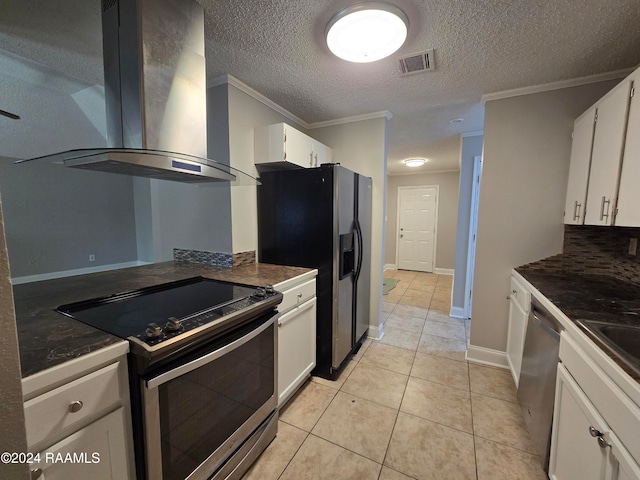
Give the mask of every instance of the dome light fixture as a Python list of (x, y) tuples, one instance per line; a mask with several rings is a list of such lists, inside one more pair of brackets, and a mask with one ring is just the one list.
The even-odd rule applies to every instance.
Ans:
[(341, 10), (332, 17), (325, 30), (327, 45), (331, 52), (338, 57), (350, 62), (363, 63), (373, 62), (389, 56), (399, 49), (404, 43), (408, 34), (409, 20), (405, 13), (396, 6), (383, 2), (365, 2), (352, 5)]
[(408, 167), (418, 167), (423, 165), (426, 163), (427, 159), (423, 158), (411, 158), (403, 161), (404, 164)]

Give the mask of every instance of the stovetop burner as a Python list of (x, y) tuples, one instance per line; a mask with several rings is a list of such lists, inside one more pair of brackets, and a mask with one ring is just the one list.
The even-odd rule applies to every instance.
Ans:
[(139, 290), (61, 306), (57, 310), (62, 313), (87, 324), (124, 339), (129, 339), (150, 352), (175, 343), (182, 337), (198, 334), (205, 334), (214, 327), (223, 324), (226, 318), (236, 318), (241, 314), (272, 309), (281, 301), (281, 295), (268, 285), (263, 288), (257, 288), (196, 277), (184, 280), (160, 285)]

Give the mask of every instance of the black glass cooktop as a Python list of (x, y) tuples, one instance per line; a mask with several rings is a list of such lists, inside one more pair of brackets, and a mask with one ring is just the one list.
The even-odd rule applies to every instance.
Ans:
[(202, 311), (217, 307), (214, 314), (219, 318), (227, 313), (225, 304), (252, 296), (256, 290), (255, 288), (197, 277), (191, 279), (169, 283), (122, 294), (60, 306), (57, 310), (62, 313), (113, 335), (123, 338), (141, 335), (151, 322), (161, 326), (165, 325), (170, 317), (181, 319)]

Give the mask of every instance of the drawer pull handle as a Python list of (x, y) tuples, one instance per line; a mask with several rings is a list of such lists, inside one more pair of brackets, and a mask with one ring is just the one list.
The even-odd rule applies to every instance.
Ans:
[(83, 406), (83, 402), (78, 400), (79, 401), (75, 401), (69, 404), (68, 409), (70, 413), (75, 413), (81, 410)]
[(30, 479), (32, 480), (36, 480), (42, 477), (43, 472), (41, 468), (35, 468), (37, 469), (32, 469), (30, 472)]

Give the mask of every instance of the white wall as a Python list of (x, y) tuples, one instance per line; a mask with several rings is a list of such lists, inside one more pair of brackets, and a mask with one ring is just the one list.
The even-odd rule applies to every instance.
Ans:
[(468, 256), (469, 230), (471, 215), (471, 209), (473, 178), (474, 158), (482, 155), (483, 135), (475, 135), (477, 136), (462, 137), (462, 145), (460, 159), (460, 179), (456, 234), (455, 243), (455, 269), (452, 297), (452, 309), (464, 309), (464, 302), (467, 289), (466, 283)]
[(397, 265), (397, 245), (398, 187), (405, 186), (439, 186), (437, 236), (436, 251), (434, 269), (454, 269), (455, 249), (456, 221), (458, 212), (459, 171), (453, 172), (432, 173), (409, 175), (394, 175), (388, 177), (387, 196), (387, 225), (385, 255), (385, 264)]
[[(254, 164), (254, 131), (255, 127), (284, 122), (303, 132), (307, 133), (301, 126), (233, 85), (225, 84), (228, 88), (229, 138), (230, 165), (254, 177), (259, 177)], [(239, 253), (248, 251), (257, 250), (257, 191), (255, 186), (234, 186), (231, 190), (231, 205), (232, 253)]]
[(508, 296), (511, 268), (562, 252), (563, 214), (571, 145), (571, 135), (574, 120), (617, 82), (603, 82), (595, 84), (491, 101), (487, 102), (484, 132), (484, 145), (479, 214), (469, 357), (474, 358), (484, 354), (503, 364), (508, 324)]
[(310, 131), (310, 135), (329, 146), (333, 149), (333, 161), (340, 164), (349, 169), (372, 178), (372, 242), (371, 276), (370, 321), (369, 336), (379, 337), (382, 331), (381, 316), (381, 297), (384, 254), (386, 195), (387, 117), (377, 118), (314, 129)]

